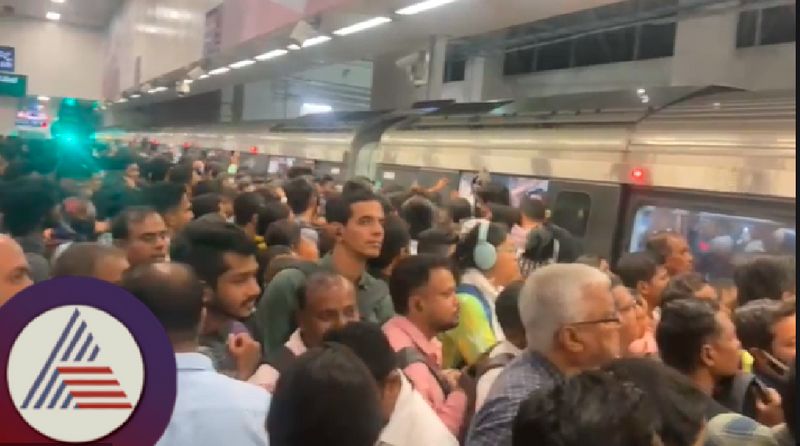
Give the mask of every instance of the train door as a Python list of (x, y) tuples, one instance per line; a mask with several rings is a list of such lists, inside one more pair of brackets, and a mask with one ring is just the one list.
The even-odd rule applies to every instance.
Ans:
[(458, 171), (450, 170), (426, 169), (421, 169), (407, 166), (379, 165), (377, 168), (377, 181), (384, 187), (393, 184), (398, 184), (405, 187), (418, 186), (427, 189), (433, 187), (440, 179), (445, 178), (448, 180), (448, 186), (439, 194), (443, 198), (447, 198), (452, 190), (457, 190), (460, 175)]
[(619, 220), (622, 185), (595, 183), (590, 183), (550, 180), (546, 194), (546, 200), (551, 213), (550, 219), (553, 223), (566, 229), (581, 241), (584, 253), (597, 255), (610, 259), (614, 253), (614, 238)]

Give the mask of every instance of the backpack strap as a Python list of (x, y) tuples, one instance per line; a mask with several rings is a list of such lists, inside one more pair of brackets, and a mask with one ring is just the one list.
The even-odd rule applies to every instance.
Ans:
[(452, 392), (452, 389), (447, 381), (441, 373), (438, 365), (433, 363), (430, 359), (416, 348), (412, 346), (401, 349), (396, 354), (398, 363), (398, 367), (402, 370), (415, 363), (421, 363), (425, 365), (436, 380), (445, 395), (447, 395)]
[(476, 368), (475, 376), (477, 381), (486, 373), (491, 370), (504, 367), (508, 364), (515, 359), (515, 355), (511, 353), (503, 353), (496, 356), (488, 358), (485, 362), (479, 364)]

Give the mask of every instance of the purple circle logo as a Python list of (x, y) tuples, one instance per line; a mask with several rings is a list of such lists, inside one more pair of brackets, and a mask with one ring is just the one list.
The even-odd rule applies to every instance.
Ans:
[(124, 446), (154, 445), (163, 433), (170, 419), (176, 396), (176, 366), (171, 344), (162, 326), (144, 305), (120, 287), (92, 278), (64, 277), (39, 283), (21, 292), (0, 308), (0, 365), (4, 386), (0, 386), (0, 417), (4, 425), (0, 433), (0, 444), (52, 444), (98, 442)]

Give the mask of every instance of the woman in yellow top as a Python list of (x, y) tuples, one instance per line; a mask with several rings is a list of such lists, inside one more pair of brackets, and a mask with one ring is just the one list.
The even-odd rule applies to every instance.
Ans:
[(461, 239), (455, 250), (454, 259), (461, 274), (457, 295), (460, 305), (458, 326), (440, 336), (443, 346), (443, 360), (445, 368), (459, 368), (465, 365), (473, 365), (480, 356), (505, 337), (497, 320), (494, 308), (495, 301), (502, 288), (521, 277), (518, 264), (516, 260), (516, 250), (504, 226), (486, 221), (481, 221)]

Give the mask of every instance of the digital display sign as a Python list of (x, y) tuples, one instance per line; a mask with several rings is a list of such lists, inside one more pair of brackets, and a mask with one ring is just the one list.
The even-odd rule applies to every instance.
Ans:
[(27, 76), (21, 75), (0, 73), (0, 96), (25, 97), (27, 93)]
[(0, 72), (15, 72), (15, 49), (12, 47), (0, 46)]

